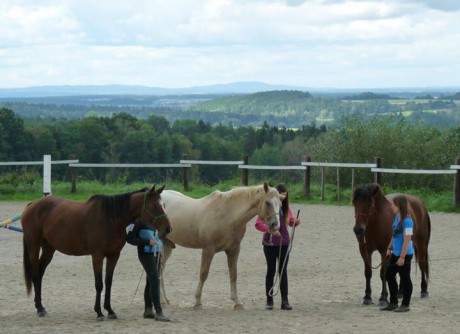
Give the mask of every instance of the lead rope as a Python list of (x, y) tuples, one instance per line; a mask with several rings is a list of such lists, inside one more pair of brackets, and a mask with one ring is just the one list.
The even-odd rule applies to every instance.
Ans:
[[(292, 249), (295, 233), (295, 223), (292, 229), (292, 235), (290, 236), (288, 248), (282, 263), (281, 272), (279, 271), (279, 267), (280, 261), (278, 261), (277, 270), (276, 269), (276, 274), (273, 285), (269, 291), (269, 296), (273, 297), (274, 296), (275, 296), (279, 293), (280, 289), (281, 279), (279, 278), (283, 275), (285, 268), (286, 260)], [(282, 244), (280, 240), (279, 250), (279, 254), (278, 258), (281, 259), (281, 256)], [(297, 219), (299, 218), (300, 210), (298, 210), (296, 218)], [(276, 285), (276, 292), (273, 292), (275, 287)]]

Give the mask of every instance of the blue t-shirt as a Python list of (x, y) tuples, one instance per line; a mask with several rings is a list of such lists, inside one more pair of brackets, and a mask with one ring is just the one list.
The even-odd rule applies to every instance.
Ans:
[[(414, 225), (413, 221), (408, 215), (404, 220), (402, 226), (402, 230), (398, 230), (399, 218), (398, 220), (399, 215), (397, 213), (392, 226), (393, 230), (393, 254), (400, 257), (404, 241), (404, 237), (403, 230), (410, 229), (406, 233), (410, 231), (411, 235), (413, 230)], [(411, 255), (414, 253), (413, 244), (412, 246), (412, 239), (409, 243), (406, 255)]]
[(154, 239), (156, 240), (156, 244), (155, 246), (149, 245), (145, 245), (144, 247), (144, 251), (145, 253), (149, 253), (160, 252), (162, 249), (163, 244), (161, 240), (153, 230), (147, 229), (140, 229), (139, 232), (139, 237), (143, 239)]

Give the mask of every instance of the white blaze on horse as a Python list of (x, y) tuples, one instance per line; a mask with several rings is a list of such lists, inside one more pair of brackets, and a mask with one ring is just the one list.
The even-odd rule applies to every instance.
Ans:
[[(271, 231), (279, 227), (279, 209), (281, 205), (280, 196), (276, 188), (270, 187), (266, 183), (258, 186), (238, 187), (226, 192), (216, 191), (200, 199), (194, 199), (176, 191), (166, 190), (162, 191), (162, 199), (172, 227), (172, 233), (167, 236), (173, 243), (183, 247), (198, 249), (202, 249), (200, 277), (195, 294), (196, 301), (194, 307), (196, 309), (202, 309), (201, 299), (203, 286), (208, 276), (211, 263), (216, 252), (226, 251), (230, 279), (231, 295), (236, 310), (244, 308), (237, 295), (237, 263), (240, 250), (240, 244), (245, 234), (247, 223), (257, 215), (264, 218)], [(173, 245), (165, 241), (162, 260), (164, 270), (166, 262), (171, 254)], [(163, 278), (160, 285), (163, 292), (162, 298), (168, 303), (164, 286)]]

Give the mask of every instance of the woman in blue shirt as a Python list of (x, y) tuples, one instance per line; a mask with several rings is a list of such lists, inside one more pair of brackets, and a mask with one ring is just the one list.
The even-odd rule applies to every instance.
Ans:
[[(411, 238), (412, 238), (414, 225), (413, 221), (407, 212), (407, 198), (403, 195), (399, 195), (393, 198), (396, 213), (392, 228), (393, 228), (393, 236), (388, 247), (387, 256), (391, 256), (385, 275), (388, 284), (390, 295), (390, 303), (380, 310), (400, 312), (406, 312), (410, 310), (409, 306), (411, 298), (413, 287), (410, 275), (411, 267), (411, 262), (413, 257), (414, 251)], [(396, 279), (396, 273), (399, 273), (401, 286), (403, 294), (403, 298), (400, 306), (398, 308), (398, 285)]]
[[(158, 321), (162, 321), (167, 322), (171, 320), (163, 314), (160, 299), (160, 289), (159, 272), (158, 268), (159, 264), (160, 254), (163, 245), (161, 240), (158, 236), (156, 231), (152, 230), (140, 221), (136, 221), (136, 222), (128, 226), (127, 242), (133, 245), (137, 246), (139, 260), (143, 267), (146, 273), (146, 283), (144, 291), (144, 301), (145, 305), (144, 318), (153, 318)], [(152, 303), (155, 309), (155, 313), (152, 311)]]

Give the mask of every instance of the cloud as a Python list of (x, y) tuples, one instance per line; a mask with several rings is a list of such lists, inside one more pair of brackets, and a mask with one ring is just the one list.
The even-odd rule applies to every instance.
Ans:
[(460, 84), (460, 71), (459, 67), (460, 17), (457, 1), (373, 0), (183, 0), (179, 2), (159, 0), (109, 1), (80, 0), (5, 0), (0, 3), (0, 71), (3, 86), (18, 86), (56, 84), (138, 84), (169, 87), (179, 87), (241, 81), (260, 81), (307, 86), (335, 86), (340, 87)]

